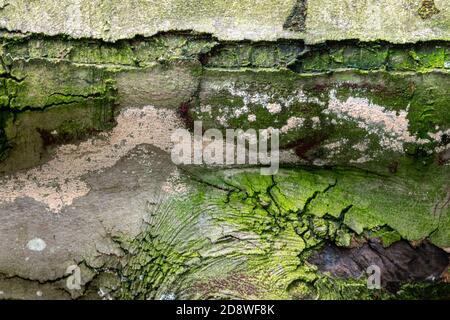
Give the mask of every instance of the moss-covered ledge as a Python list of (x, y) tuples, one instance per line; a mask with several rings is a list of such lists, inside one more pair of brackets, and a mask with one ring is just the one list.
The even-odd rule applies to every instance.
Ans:
[[(46, 158), (45, 146), (76, 140), (113, 126), (115, 110), (125, 107), (150, 105), (177, 110), (189, 121), (202, 120), (205, 128), (248, 128), (265, 129), (273, 127), (281, 130), (281, 144), (290, 160), (316, 164), (370, 166), (369, 162), (378, 162), (384, 169), (402, 162), (405, 154), (431, 161), (445, 163), (449, 126), (448, 111), (449, 43), (434, 41), (406, 44), (382, 42), (336, 41), (313, 45), (297, 40), (282, 40), (274, 42), (222, 41), (210, 35), (190, 32), (169, 32), (146, 38), (140, 37), (111, 43), (100, 40), (76, 39), (58, 36), (33, 35), (22, 37), (11, 35), (2, 39), (0, 84), (1, 102), (1, 151), (4, 161), (1, 171), (5, 172), (34, 165)], [(28, 114), (50, 118), (58, 111), (75, 113), (50, 121), (30, 121)], [(354, 106), (366, 112), (355, 114)], [(30, 154), (26, 159), (17, 159), (25, 153)]]

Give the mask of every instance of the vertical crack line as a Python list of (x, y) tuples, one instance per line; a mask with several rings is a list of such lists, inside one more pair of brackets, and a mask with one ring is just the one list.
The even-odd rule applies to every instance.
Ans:
[(298, 213), (300, 214), (304, 214), (308, 212), (308, 207), (313, 200), (320, 194), (324, 194), (337, 185), (337, 181), (336, 179), (333, 183), (329, 184), (326, 188), (321, 191), (322, 190), (317, 190), (306, 200), (302, 210)]

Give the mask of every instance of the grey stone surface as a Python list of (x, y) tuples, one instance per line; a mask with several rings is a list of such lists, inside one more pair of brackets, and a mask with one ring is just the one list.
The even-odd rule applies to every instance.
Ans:
[(327, 40), (356, 39), (367, 40), (385, 40), (395, 42), (411, 42), (436, 39), (450, 39), (450, 9), (446, 0), (425, 1), (421, 0), (334, 0), (232, 0), (166, 0), (160, 1), (138, 0), (129, 1), (111, 0), (42, 0), (38, 1), (20, 0), (3, 0), (0, 4), (0, 27), (10, 31), (26, 33), (31, 32), (51, 35), (64, 34), (79, 38), (84, 37), (99, 38), (111, 41), (124, 38), (131, 38), (137, 35), (151, 36), (162, 31), (191, 30), (213, 34), (221, 39), (236, 40), (248, 39), (253, 40), (273, 40), (281, 38), (301, 38), (311, 43)]
[[(90, 281), (96, 274), (92, 272), (109, 266), (110, 257), (120, 257), (123, 253), (121, 249), (114, 241), (114, 237), (132, 238), (140, 231), (150, 203), (157, 202), (163, 195), (162, 187), (169, 175), (175, 168), (161, 151), (153, 147), (139, 146), (114, 166), (99, 173), (88, 174), (84, 179), (92, 189), (88, 195), (77, 200), (73, 204), (57, 214), (48, 211), (45, 206), (29, 198), (21, 198), (12, 203), (0, 205), (0, 213), (0, 289), (3, 293), (1, 298), (45, 298), (44, 292), (48, 293), (47, 298), (68, 298), (67, 294), (72, 292), (66, 288), (66, 270), (70, 265), (89, 266), (80, 270), (83, 282)], [(27, 245), (31, 242), (45, 241), (45, 248)], [(34, 295), (40, 290), (42, 295)], [(56, 288), (63, 289), (55, 292)]]

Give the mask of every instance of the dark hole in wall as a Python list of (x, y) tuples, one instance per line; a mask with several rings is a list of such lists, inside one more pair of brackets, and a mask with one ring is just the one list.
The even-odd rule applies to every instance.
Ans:
[(178, 113), (181, 118), (182, 118), (184, 123), (186, 127), (192, 131), (194, 130), (194, 120), (190, 112), (191, 110), (191, 101), (187, 101), (189, 102), (185, 102), (181, 103), (178, 109)]
[(318, 148), (327, 138), (329, 133), (332, 129), (328, 133), (314, 132), (307, 136), (296, 140), (289, 143), (281, 146), (281, 149), (293, 149), (298, 157), (305, 160), (312, 161), (316, 157), (322, 156)]
[(414, 248), (409, 242), (402, 240), (386, 248), (382, 244), (380, 240), (376, 239), (371, 239), (355, 248), (342, 248), (332, 244), (327, 244), (320, 250), (314, 253), (309, 258), (307, 261), (317, 266), (321, 272), (328, 272), (333, 276), (346, 279), (353, 278), (367, 277), (367, 268), (372, 265), (378, 266), (381, 271), (381, 285), (387, 290), (395, 294), (403, 283), (438, 280), (449, 265), (449, 255), (441, 249), (427, 242), (422, 243)]
[(5, 157), (8, 147), (6, 136), (6, 135), (3, 128), (0, 127), (0, 161)]
[(0, 161), (4, 160), (4, 158), (6, 158), (8, 151), (10, 148), (4, 128), (6, 120), (9, 115), (5, 112), (0, 112)]

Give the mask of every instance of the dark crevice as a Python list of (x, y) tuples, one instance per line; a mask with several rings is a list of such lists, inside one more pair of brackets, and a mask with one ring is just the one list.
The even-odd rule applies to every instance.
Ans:
[[(25, 106), (18, 109), (11, 108), (7, 111), (13, 114), (17, 114), (22, 113), (28, 111), (44, 111), (49, 108), (62, 105), (67, 105), (76, 104), (82, 102), (79, 100), (76, 100), (72, 101), (63, 101), (45, 104), (41, 106)], [(59, 95), (67, 97), (81, 98), (87, 100), (87, 99), (106, 98), (107, 96), (101, 93), (95, 93), (86, 95), (66, 94), (55, 93), (55, 94), (48, 95), (50, 96)]]
[(273, 175), (271, 175), (271, 180), (272, 184), (268, 187), (266, 192), (269, 196), (271, 200), (275, 205), (279, 213), (280, 212), (281, 214), (282, 210), (278, 203), (274, 197), (272, 193), (272, 189), (277, 186), (277, 184), (275, 180), (275, 176)]
[(283, 28), (289, 30), (298, 32), (302, 32), (306, 31), (306, 24), (308, 4), (308, 0), (297, 0), (290, 14), (287, 19), (283, 25)]
[(227, 185), (232, 187), (232, 189), (225, 188), (196, 177), (194, 176), (190, 176), (190, 179), (201, 184), (204, 184), (215, 189), (222, 190), (220, 191), (234, 192), (239, 191), (241, 190), (237, 189), (233, 186), (225, 183)]
[(308, 258), (308, 262), (317, 266), (321, 272), (329, 272), (332, 276), (345, 279), (352, 278), (357, 278), (366, 273), (368, 267), (372, 265), (377, 265), (381, 271), (381, 283), (384, 288), (393, 293), (404, 283), (425, 281), (438, 281), (448, 266), (450, 256), (443, 250), (425, 241), (416, 247), (411, 246), (407, 241), (401, 240), (386, 248), (382, 244), (378, 239), (370, 239), (356, 248), (345, 248), (339, 247), (331, 243), (327, 243), (321, 250), (314, 253)]
[(353, 206), (353, 204), (352, 204), (350, 205), (349, 205), (343, 209), (342, 210), (338, 218), (339, 224), (339, 228), (344, 224), (345, 220), (345, 216), (348, 211), (349, 213), (349, 211)]
[(73, 97), (86, 99), (91, 98), (102, 97), (103, 95), (103, 94), (98, 92), (96, 93), (83, 95), (81, 94), (74, 94), (68, 93), (68, 94), (56, 92), (49, 95), (50, 97), (53, 96), (54, 96)]

